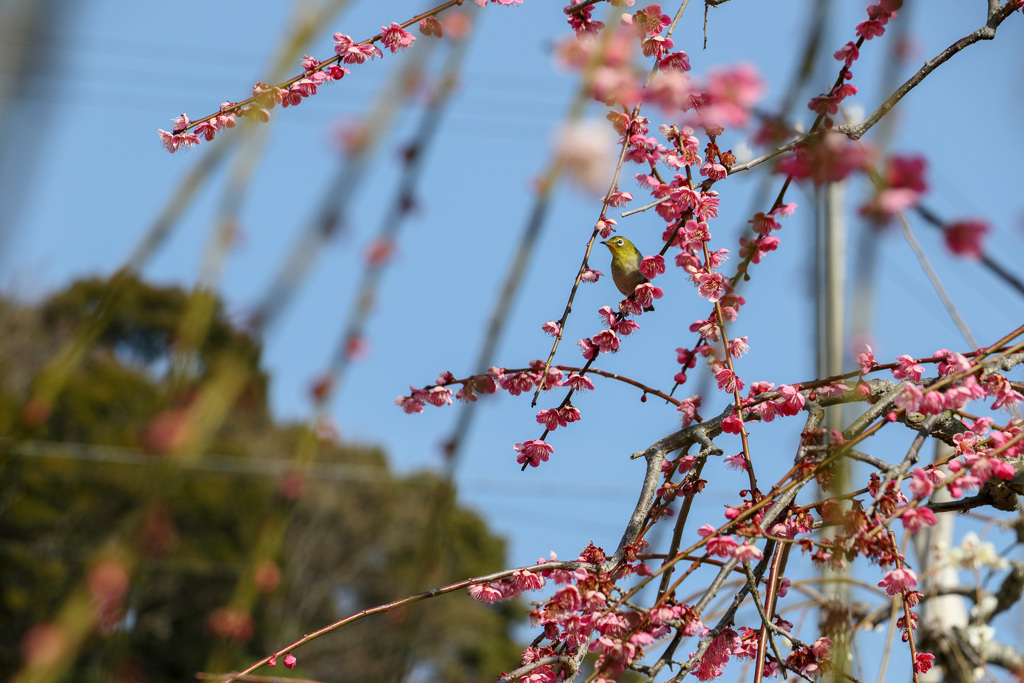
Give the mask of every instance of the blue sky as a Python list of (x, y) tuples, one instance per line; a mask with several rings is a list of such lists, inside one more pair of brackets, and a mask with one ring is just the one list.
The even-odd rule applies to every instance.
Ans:
[[(214, 111), (222, 100), (242, 100), (264, 75), (292, 9), (278, 2), (183, 5), (107, 1), (75, 3), (54, 26), (56, 38), (39, 56), (43, 71), (18, 106), (44, 129), (31, 131), (34, 160), (3, 262), (7, 291), (35, 299), (83, 274), (109, 274), (122, 265), (184, 175), (233, 131), (191, 152), (168, 155), (155, 134), (182, 111), (196, 119)], [(395, 262), (386, 274), (367, 332), (371, 355), (349, 372), (332, 412), (345, 440), (382, 445), (399, 472), (441, 466), (439, 446), (455, 422), (457, 406), (406, 416), (392, 404), (395, 397), (449, 369), (460, 378), (470, 371), (490, 308), (533, 201), (532, 184), (548, 163), (552, 142), (575, 88), (574, 76), (553, 66), (551, 47), (568, 33), (559, 3), (527, 0), (523, 6), (482, 10), (459, 89), (430, 151), (414, 212), (404, 226)], [(654, 400), (641, 404), (636, 391), (596, 380), (599, 389), (576, 400), (583, 421), (551, 435), (554, 459), (541, 469), (520, 473), (511, 444), (540, 436), (535, 411), (561, 400), (561, 393), (532, 409), (526, 397), (497, 396), (484, 404), (457, 471), (461, 497), (510, 540), (511, 562), (528, 563), (551, 550), (572, 558), (589, 540), (613, 549), (634, 501), (644, 466), (628, 458), (679, 425), (675, 410)], [(893, 113), (890, 148), (929, 158), (927, 204), (945, 218), (985, 215), (992, 219), (991, 254), (1020, 275), (1024, 241), (1024, 196), (1020, 193), (1021, 109), (1024, 78), (1021, 16), (1013, 16), (994, 41), (971, 46), (903, 100)], [(312, 217), (340, 157), (332, 140), (338, 126), (357, 118), (401, 60), (387, 53), (294, 109), (277, 110), (240, 214), (241, 239), (229, 253), (217, 287), (239, 320), (256, 307), (296, 235)], [(345, 212), (345, 229), (321, 250), (294, 301), (265, 339), (265, 364), (272, 376), (272, 406), (281, 418), (302, 419), (310, 414), (309, 385), (327, 364), (352, 302), (363, 254), (389, 205), (400, 169), (397, 159), (419, 121), (420, 99), (402, 108)], [(754, 268), (745, 310), (733, 333), (750, 336), (751, 354), (738, 365), (744, 379), (791, 383), (813, 377), (811, 274), (814, 199), (800, 187), (788, 196), (801, 207), (782, 229), (782, 249)], [(710, 12), (704, 51), (702, 4), (692, 2), (675, 37), (698, 75), (723, 64), (753, 62), (766, 80), (765, 109), (772, 109), (785, 90), (807, 27), (812, 2), (728, 3)], [(539, 326), (559, 316), (601, 204), (567, 183), (559, 188), (498, 350), (497, 365), (518, 366), (547, 354), (551, 342)], [(872, 333), (879, 360), (966, 347), (895, 228), (880, 236)], [(659, 281), (667, 294), (616, 356), (602, 358), (599, 366), (668, 389), (676, 369), (674, 348), (694, 342), (686, 327), (707, 312), (677, 268)], [(868, 44), (855, 70), (856, 104), (870, 112), (883, 96), (882, 74), (895, 71), (900, 81), (939, 50), (983, 23), (983, 3), (941, 2), (907, 9), (901, 19), (912, 23), (909, 61), (889, 62), (886, 43)], [(976, 336), (986, 345), (1024, 320), (1024, 300), (973, 264), (947, 256), (935, 231), (912, 219), (914, 230)], [(227, 165), (219, 168), (142, 274), (158, 283), (195, 284), (227, 180)], [(324, 59), (333, 54), (332, 32), (366, 38), (391, 21), (405, 21), (428, 5), (404, 1), (358, 3), (322, 26), (304, 52)], [(756, 206), (750, 203), (762, 174), (722, 182), (722, 215), (712, 223), (715, 247), (732, 249)], [(580, 290), (557, 362), (580, 364), (575, 340), (600, 330), (596, 310), (619, 299), (608, 279)], [(754, 426), (755, 447), (787, 469), (800, 425)], [(642, 214), (620, 221), (620, 230), (648, 254), (656, 251), (663, 224), (654, 215)], [(833, 3), (837, 16), (823, 42), (829, 54), (852, 37), (863, 3)], [(718, 464), (708, 475), (714, 506), (734, 498), (746, 478)], [(832, 84), (837, 62), (823, 60), (801, 102)], [(851, 207), (849, 260), (853, 261), (863, 226)], [(851, 206), (863, 195), (863, 180), (847, 188)], [(445, 52), (435, 49), (426, 69), (435, 74)], [(591, 265), (607, 271), (607, 256), (597, 251)], [(739, 145), (741, 137), (727, 132), (723, 146)], [(721, 509), (710, 505), (703, 514), (720, 521)], [(605, 110), (594, 103), (588, 115), (601, 120)], [(796, 115), (808, 126), (812, 115), (800, 106)], [(894, 442), (903, 449), (911, 438), (902, 434)]]

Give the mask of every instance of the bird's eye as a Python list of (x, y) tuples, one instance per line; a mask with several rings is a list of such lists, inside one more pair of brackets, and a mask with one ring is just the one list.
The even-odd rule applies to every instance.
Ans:
[(618, 246), (622, 246), (624, 243), (622, 239), (621, 238), (617, 238), (619, 239), (616, 239), (616, 245)]

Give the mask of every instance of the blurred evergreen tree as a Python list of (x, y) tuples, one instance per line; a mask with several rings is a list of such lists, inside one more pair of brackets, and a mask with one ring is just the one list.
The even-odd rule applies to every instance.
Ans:
[[(123, 273), (109, 280), (82, 279), (35, 307), (0, 301), (0, 434), (7, 434), (0, 459), (0, 679), (8, 680), (20, 667), (33, 630), (53, 619), (77, 586), (86, 586), (95, 599), (106, 587), (120, 599), (94, 609), (95, 623), (67, 669), (67, 681), (177, 681), (193, 679), (196, 671), (238, 669), (305, 634), (351, 613), (444, 583), (501, 569), (505, 547), (472, 512), (449, 505), (455, 492), (432, 475), (394, 477), (379, 449), (341, 445), (327, 436), (313, 437), (305, 426), (275, 424), (267, 407), (267, 376), (259, 369), (259, 343), (229, 321), (218, 301), (206, 294), (210, 315), (204, 334), (190, 336), (186, 315), (192, 295), (178, 288), (151, 286)], [(300, 649), (294, 673), (278, 667), (273, 673), (327, 681), (480, 680), (519, 658), (509, 634), (514, 613), (509, 606), (484, 607), (461, 592), (364, 620)], [(204, 454), (175, 458), (168, 451), (182, 410), (226, 359), (245, 363), (249, 380)], [(102, 331), (51, 406), (46, 420), (25, 430), (18, 420), (39, 371), (83, 324), (103, 313)], [(133, 549), (130, 562), (105, 563), (102, 549), (113, 543)], [(417, 563), (424, 543), (436, 544), (427, 577)], [(119, 566), (128, 578), (123, 596), (116, 591)], [(294, 460), (299, 451), (306, 453), (303, 466)]]

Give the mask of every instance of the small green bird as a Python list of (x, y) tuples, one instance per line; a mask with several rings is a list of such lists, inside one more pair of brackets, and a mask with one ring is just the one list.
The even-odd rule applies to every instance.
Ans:
[[(640, 271), (639, 267), (643, 259), (641, 252), (627, 239), (621, 236), (617, 236), (601, 242), (610, 250), (612, 256), (611, 269), (613, 281), (620, 292), (627, 297), (632, 295), (636, 287), (641, 284), (649, 281)], [(644, 311), (654, 311), (654, 306), (644, 307)]]

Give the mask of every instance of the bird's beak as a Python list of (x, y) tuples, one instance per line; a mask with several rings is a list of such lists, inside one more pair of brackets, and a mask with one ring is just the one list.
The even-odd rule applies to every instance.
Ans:
[(610, 238), (609, 240), (604, 240), (599, 243), (607, 246), (610, 241)]

